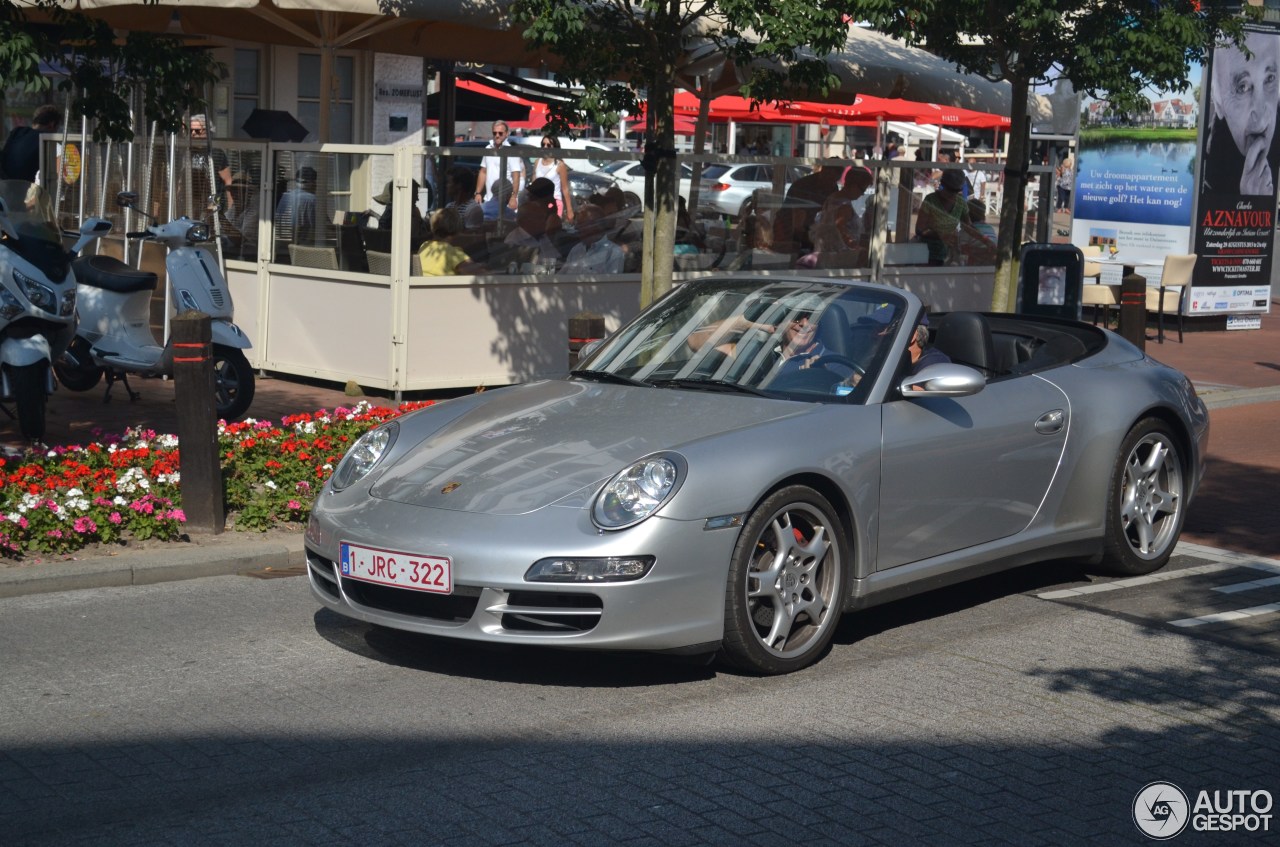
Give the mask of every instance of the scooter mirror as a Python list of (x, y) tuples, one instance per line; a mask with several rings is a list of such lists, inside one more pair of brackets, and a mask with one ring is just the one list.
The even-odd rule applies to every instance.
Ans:
[(207, 225), (203, 223), (196, 223), (189, 228), (187, 232), (187, 241), (191, 244), (203, 243), (209, 240), (209, 230)]
[(137, 204), (139, 196), (136, 192), (128, 191), (118, 192), (117, 199), (118, 205), (123, 208), (134, 208)]

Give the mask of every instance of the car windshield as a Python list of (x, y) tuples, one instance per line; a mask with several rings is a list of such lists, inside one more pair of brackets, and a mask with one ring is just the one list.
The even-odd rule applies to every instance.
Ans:
[(605, 342), (577, 373), (584, 379), (591, 373), (606, 373), (636, 383), (682, 390), (727, 390), (779, 398), (811, 400), (847, 398), (846, 402), (860, 402), (889, 356), (892, 340), (908, 308), (903, 295), (883, 287), (816, 280), (731, 280), (692, 281), (672, 291)]

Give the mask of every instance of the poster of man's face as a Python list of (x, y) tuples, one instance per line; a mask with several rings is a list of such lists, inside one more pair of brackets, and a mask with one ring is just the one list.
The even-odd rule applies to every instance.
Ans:
[(1054, 266), (1042, 266), (1039, 270), (1037, 304), (1044, 306), (1062, 306), (1065, 301), (1065, 290), (1066, 268)]
[[(1268, 32), (1249, 32), (1245, 41), (1250, 56), (1236, 47), (1220, 47), (1213, 53), (1210, 101), (1214, 118), (1223, 122), (1242, 162), (1238, 185), (1214, 186), (1220, 190), (1238, 190), (1241, 195), (1269, 195), (1274, 193), (1274, 175), (1268, 157), (1275, 134), (1280, 93), (1280, 37)], [(1220, 155), (1226, 151), (1219, 148), (1211, 151), (1211, 155)], [(1214, 138), (1215, 149), (1220, 142)]]

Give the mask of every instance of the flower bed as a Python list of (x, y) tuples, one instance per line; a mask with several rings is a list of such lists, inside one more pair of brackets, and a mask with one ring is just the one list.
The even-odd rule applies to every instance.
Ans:
[[(66, 446), (30, 451), (21, 459), (0, 459), (0, 555), (16, 558), (32, 552), (67, 553), (95, 543), (117, 544), (132, 539), (174, 540), (180, 537), (185, 516), (181, 507), (178, 436), (138, 429), (82, 446)], [(428, 402), (403, 404), (395, 410), (360, 402), (357, 406), (284, 417), (278, 424), (250, 419), (233, 424), (219, 423), (219, 438), (228, 520), (234, 529), (263, 531), (279, 523), (306, 522), (312, 500), (349, 446), (363, 433), (384, 420), (432, 404)]]

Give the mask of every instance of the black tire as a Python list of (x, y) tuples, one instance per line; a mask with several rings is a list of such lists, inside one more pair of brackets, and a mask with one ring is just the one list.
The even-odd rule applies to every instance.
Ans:
[(105, 370), (93, 362), (90, 345), (83, 337), (75, 336), (68, 348), (66, 355), (54, 363), (54, 372), (60, 384), (70, 390), (78, 392), (88, 391), (99, 383)]
[(636, 194), (632, 192), (624, 192), (623, 197), (623, 202), (624, 208), (638, 207), (642, 205), (642, 199)]
[(237, 348), (220, 345), (213, 345), (216, 410), (219, 417), (229, 422), (237, 420), (247, 412), (253, 400), (255, 389), (255, 375), (243, 351)]
[(738, 539), (731, 562), (725, 600), (725, 629), (720, 655), (728, 664), (754, 673), (772, 675), (797, 671), (820, 659), (831, 642), (843, 605), (849, 549), (836, 512), (825, 498), (807, 486), (789, 486), (770, 495), (750, 516)]
[(1133, 576), (1154, 572), (1165, 565), (1178, 541), (1185, 517), (1185, 471), (1178, 441), (1166, 423), (1154, 418), (1147, 418), (1136, 424), (1123, 441), (1108, 490), (1104, 555), (1098, 571), (1114, 575)]
[(42, 441), (45, 433), (47, 396), (47, 362), (42, 360), (32, 364), (23, 366), (7, 366), (20, 432), (25, 439), (35, 442)]

